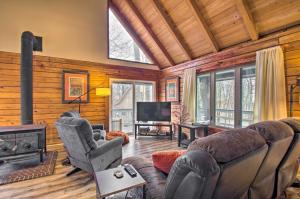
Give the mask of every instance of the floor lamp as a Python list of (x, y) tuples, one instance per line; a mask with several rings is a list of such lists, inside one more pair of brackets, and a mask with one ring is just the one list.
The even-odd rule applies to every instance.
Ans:
[(99, 88), (95, 87), (95, 88), (90, 89), (81, 95), (77, 97), (68, 103), (69, 104), (73, 104), (71, 103), (77, 102), (78, 104), (78, 110), (79, 114), (81, 112), (81, 108), (82, 98), (83, 96), (89, 94), (91, 91), (96, 90), (96, 95), (99, 96), (109, 96), (110, 94), (110, 88)]
[[(300, 86), (300, 77), (297, 77), (297, 79), (296, 84), (291, 84), (290, 87), (290, 101), (289, 99), (290, 104), (290, 108), (289, 113), (290, 117), (293, 117), (293, 93), (295, 88), (299, 86)], [(295, 187), (300, 187), (300, 181), (297, 177), (296, 179), (292, 186)]]

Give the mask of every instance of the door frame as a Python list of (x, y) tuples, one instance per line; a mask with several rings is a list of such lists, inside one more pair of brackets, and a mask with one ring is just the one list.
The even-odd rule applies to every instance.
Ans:
[[(133, 125), (134, 127), (135, 119), (135, 102), (136, 104), (135, 97), (135, 87), (136, 83), (149, 83), (153, 84), (153, 94), (154, 102), (158, 101), (157, 100), (157, 92), (156, 81), (141, 80), (123, 79), (113, 78), (109, 78), (109, 86), (111, 93), (111, 94), (109, 97), (109, 131), (111, 131), (112, 127), (112, 84), (115, 83), (123, 83), (128, 84), (128, 83), (133, 85), (133, 121)], [(134, 129), (133, 130), (134, 132)]]

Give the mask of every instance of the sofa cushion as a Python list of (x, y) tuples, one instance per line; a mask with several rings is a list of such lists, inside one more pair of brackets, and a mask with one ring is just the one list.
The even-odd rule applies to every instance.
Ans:
[(255, 131), (250, 129), (233, 129), (231, 130), (223, 131), (223, 132), (211, 135), (206, 137), (200, 138), (191, 143), (188, 148), (188, 151), (199, 150), (207, 151), (209, 153), (214, 157), (217, 162), (221, 163), (225, 163), (233, 160), (245, 155), (246, 154), (256, 150), (264, 146), (265, 142), (263, 138)]
[[(148, 158), (136, 156), (137, 157), (131, 157), (127, 158), (122, 161), (122, 164), (130, 164), (134, 166), (134, 167), (139, 173), (146, 181), (147, 183), (146, 187), (146, 191), (147, 199), (163, 199), (164, 197), (165, 188), (167, 176), (154, 167), (152, 163), (151, 158)], [(134, 191), (134, 195), (140, 194), (142, 193), (138, 191)], [(142, 198), (141, 195), (138, 195), (137, 198)]]
[(293, 136), (294, 132), (293, 134), (293, 129), (283, 122), (277, 121), (264, 121), (254, 124), (253, 124), (247, 127), (249, 129), (251, 129), (256, 131), (265, 139), (267, 143), (271, 143)]
[(285, 123), (291, 127), (294, 131), (294, 133), (300, 133), (300, 120), (292, 118), (285, 118), (287, 119), (279, 120)]
[(160, 151), (152, 153), (152, 159), (154, 167), (167, 174), (168, 174), (173, 164), (177, 158), (186, 153), (186, 150), (170, 150), (168, 151)]

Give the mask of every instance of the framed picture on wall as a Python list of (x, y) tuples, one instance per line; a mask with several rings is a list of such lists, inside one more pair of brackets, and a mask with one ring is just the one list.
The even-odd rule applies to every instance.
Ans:
[[(75, 70), (69, 71), (64, 70), (63, 73), (62, 98), (62, 102), (64, 103), (68, 103), (87, 92), (89, 89), (89, 75), (88, 71), (79, 71)], [(81, 102), (80, 100), (73, 102), (76, 103), (88, 103), (89, 101), (89, 94), (87, 94), (81, 97)]]
[(180, 78), (178, 77), (167, 77), (165, 81), (165, 101), (170, 102), (179, 102), (179, 98), (180, 90), (179, 92), (180, 86)]

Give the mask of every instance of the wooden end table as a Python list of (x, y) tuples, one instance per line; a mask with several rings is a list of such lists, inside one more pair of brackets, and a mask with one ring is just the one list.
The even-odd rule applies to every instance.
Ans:
[[(104, 198), (113, 194), (119, 193), (120, 192), (127, 191), (130, 189), (143, 186), (143, 199), (146, 199), (146, 182), (140, 174), (136, 171), (137, 173), (136, 177), (132, 177), (125, 171), (124, 166), (119, 166), (119, 167), (106, 170), (97, 172), (95, 172), (95, 179), (97, 187), (97, 197)], [(124, 176), (121, 178), (115, 178), (114, 174), (116, 170), (120, 170), (122, 171)]]
[(189, 124), (178, 124), (178, 147), (180, 147), (182, 143), (182, 128), (184, 128), (189, 129), (190, 133), (190, 139), (183, 143), (186, 145), (187, 145), (193, 141), (195, 140), (196, 129), (197, 130), (203, 128), (204, 130), (204, 137), (207, 136), (208, 136), (208, 124), (195, 125)]

